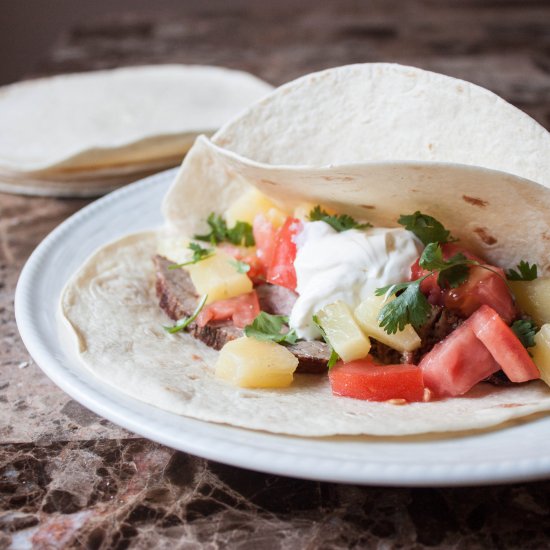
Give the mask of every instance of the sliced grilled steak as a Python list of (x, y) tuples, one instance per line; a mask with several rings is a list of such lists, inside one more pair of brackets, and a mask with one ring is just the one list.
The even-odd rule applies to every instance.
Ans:
[[(191, 315), (197, 306), (198, 298), (189, 275), (184, 269), (169, 270), (168, 267), (174, 263), (158, 255), (153, 258), (156, 272), (156, 292), (159, 299), (159, 305), (171, 319), (176, 320)], [(326, 367), (330, 354), (328, 347), (324, 342), (313, 342), (301, 341), (287, 348), (299, 359), (298, 372), (315, 373), (321, 373), (326, 372)], [(219, 321), (210, 323), (201, 328), (193, 322), (189, 327), (189, 332), (195, 337), (214, 349), (220, 350), (226, 342), (243, 336), (243, 330), (234, 326), (231, 321)], [(269, 313), (285, 315), (289, 313), (296, 298), (295, 292), (280, 287), (266, 284), (258, 286), (257, 290), (261, 309)]]

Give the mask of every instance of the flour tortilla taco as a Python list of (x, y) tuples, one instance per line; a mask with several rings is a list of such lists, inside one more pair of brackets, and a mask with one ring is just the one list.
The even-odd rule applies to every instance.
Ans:
[[(344, 434), (401, 435), (479, 429), (550, 409), (550, 392), (544, 381), (548, 367), (548, 278), (550, 271), (550, 135), (537, 123), (487, 90), (466, 82), (400, 65), (370, 64), (337, 68), (307, 76), (283, 86), (218, 131), (211, 140), (201, 136), (190, 151), (164, 201), (165, 228), (128, 236), (97, 251), (66, 286), (61, 303), (63, 315), (78, 338), (82, 360), (97, 376), (134, 397), (181, 415), (248, 428), (304, 436)], [(326, 376), (327, 365), (342, 357)]]

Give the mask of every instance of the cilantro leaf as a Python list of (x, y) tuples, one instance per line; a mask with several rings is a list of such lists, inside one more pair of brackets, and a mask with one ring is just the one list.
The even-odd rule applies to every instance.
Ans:
[(186, 317), (179, 320), (177, 322), (174, 326), (163, 326), (164, 330), (169, 333), (173, 334), (185, 329), (195, 320), (203, 308), (209, 295), (205, 294), (201, 298), (196, 308), (190, 317)]
[(255, 242), (251, 224), (243, 221), (237, 221), (234, 227), (229, 229), (226, 222), (222, 217), (212, 212), (207, 218), (207, 222), (211, 230), (209, 233), (202, 235), (195, 235), (194, 238), (201, 241), (209, 242), (213, 245), (217, 245), (221, 242), (227, 242), (239, 246), (243, 245), (247, 247), (254, 246)]
[(528, 320), (520, 320), (515, 321), (511, 326), (511, 328), (518, 338), (523, 345), (523, 346), (527, 348), (532, 347), (535, 345), (534, 337), (538, 329), (538, 328), (532, 321)]
[(338, 354), (334, 349), (328, 338), (325, 331), (321, 325), (317, 316), (318, 315), (313, 315), (312, 318), (313, 321), (320, 331), (323, 339), (328, 346), (331, 352), (327, 365), (328, 369), (330, 370), (340, 358)]
[(243, 261), (236, 260), (228, 262), (233, 266), (234, 266), (237, 272), (240, 273), (244, 274), (249, 272), (250, 270), (250, 265)]
[(401, 215), (397, 222), (408, 230), (412, 232), (421, 240), (424, 245), (431, 243), (442, 243), (452, 242), (457, 240), (451, 234), (439, 221), (428, 215), (422, 214), (419, 210), (410, 215)]
[(439, 243), (433, 242), (427, 245), (422, 254), (419, 261), (419, 265), (424, 269), (434, 272), (435, 271), (439, 272), (438, 277), (438, 285), (443, 288), (446, 287), (455, 288), (467, 280), (469, 271), (469, 266), (477, 262), (470, 260), (463, 254), (459, 253), (446, 260), (444, 259), (442, 249)]
[(531, 265), (527, 262), (522, 260), (516, 267), (517, 271), (513, 269), (511, 269), (506, 272), (506, 276), (509, 280), (514, 281), (532, 281), (538, 277), (537, 266), (536, 264)]
[(183, 263), (170, 265), (168, 269), (172, 270), (177, 269), (183, 267), (187, 265), (195, 264), (207, 258), (212, 256), (215, 252), (211, 249), (207, 249), (202, 247), (196, 243), (190, 243), (187, 248), (193, 251), (192, 260)]
[(426, 276), (415, 281), (391, 285), (387, 287), (377, 289), (375, 294), (380, 296), (385, 294), (388, 298), (395, 295), (395, 299), (387, 302), (382, 308), (378, 317), (379, 325), (389, 334), (393, 334), (403, 330), (407, 324), (410, 324), (416, 329), (422, 326), (427, 319), (431, 311), (431, 306), (425, 296), (420, 290), (420, 283)]
[(336, 362), (340, 360), (340, 357), (335, 350), (331, 347), (331, 354), (328, 361), (327, 366), (329, 370), (336, 364)]
[(338, 215), (330, 215), (318, 205), (310, 211), (309, 216), (310, 221), (323, 221), (328, 224), (334, 229), (339, 232), (342, 232), (351, 229), (365, 229), (373, 226), (369, 223), (360, 223), (350, 216), (346, 214)]
[(285, 325), (288, 325), (288, 317), (281, 315), (272, 315), (265, 312), (260, 312), (260, 314), (256, 317), (252, 323), (244, 328), (244, 332), (247, 337), (252, 337), (262, 341), (272, 341), (278, 343), (294, 344), (297, 340), (297, 336), (293, 328), (287, 332), (282, 332)]

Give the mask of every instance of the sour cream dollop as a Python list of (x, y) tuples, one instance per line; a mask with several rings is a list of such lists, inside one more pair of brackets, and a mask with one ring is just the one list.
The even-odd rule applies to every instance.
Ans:
[(298, 337), (310, 340), (320, 337), (320, 332), (311, 317), (325, 305), (338, 301), (343, 301), (353, 308), (380, 287), (408, 280), (412, 263), (417, 259), (423, 248), (422, 243), (410, 232), (400, 228), (375, 228), (364, 230), (350, 230), (339, 233), (323, 221), (305, 222), (303, 229), (295, 238), (297, 253), (294, 264), (297, 277), (297, 292), (299, 296), (293, 307), (289, 320), (290, 327), (295, 329)]

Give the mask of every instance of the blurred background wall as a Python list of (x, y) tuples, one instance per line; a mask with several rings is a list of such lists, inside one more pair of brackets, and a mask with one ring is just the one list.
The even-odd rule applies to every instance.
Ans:
[(382, 61), (404, 63), (466, 79), (489, 88), (529, 113), (545, 126), (550, 127), (550, 0), (0, 0), (0, 84), (35, 76), (129, 65), (166, 62), (212, 64), (247, 70), (276, 85), (308, 72), (346, 63)]

